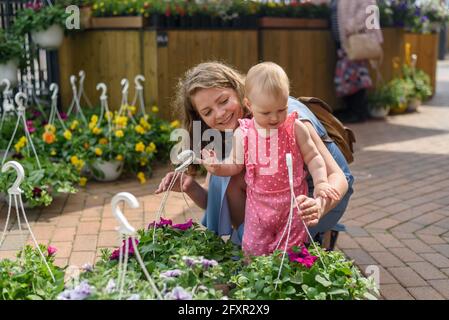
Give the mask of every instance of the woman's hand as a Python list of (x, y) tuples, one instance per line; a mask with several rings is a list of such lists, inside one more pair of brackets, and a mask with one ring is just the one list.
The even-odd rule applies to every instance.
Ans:
[[(158, 194), (167, 191), (169, 186), (173, 179), (175, 174), (175, 172), (169, 172), (161, 181), (161, 182), (158, 188), (155, 192), (155, 194)], [(182, 177), (182, 191), (187, 192), (188, 192), (195, 181), (193, 177), (186, 174), (185, 173)], [(178, 177), (171, 190), (177, 192), (181, 192), (181, 177), (178, 173)]]
[(322, 215), (322, 208), (320, 198), (316, 199), (310, 198), (304, 195), (301, 195), (296, 198), (296, 200), (300, 209), (300, 215), (307, 227), (312, 227), (317, 225)]

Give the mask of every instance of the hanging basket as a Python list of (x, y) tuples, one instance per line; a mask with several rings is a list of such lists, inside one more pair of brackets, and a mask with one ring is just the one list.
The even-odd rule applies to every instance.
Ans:
[[(1, 192), (0, 193), (0, 201), (4, 201), (7, 205), (8, 207), (9, 205), (9, 195), (5, 193)], [(24, 201), (23, 204), (24, 209), (29, 209), (33, 208), (28, 201)], [(13, 208), (17, 209), (14, 199), (13, 197), (12, 199), (11, 208)], [(17, 203), (19, 207), (20, 209), (20, 207), (19, 203)]]
[(63, 42), (64, 34), (62, 27), (56, 24), (43, 31), (32, 32), (31, 34), (33, 42), (43, 49), (52, 50), (59, 48)]
[(91, 170), (92, 174), (96, 180), (104, 182), (113, 181), (117, 180), (121, 175), (123, 171), (124, 165), (123, 161), (112, 160), (110, 161), (98, 160), (93, 162), (91, 166)]
[(16, 60), (11, 60), (4, 64), (0, 64), (0, 82), (4, 79), (8, 79), (10, 82), (11, 86), (16, 86), (18, 82), (18, 64)]

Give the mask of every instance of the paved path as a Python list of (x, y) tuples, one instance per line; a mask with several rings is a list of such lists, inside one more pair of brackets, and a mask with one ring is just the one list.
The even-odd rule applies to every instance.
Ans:
[[(355, 193), (343, 220), (349, 231), (340, 235), (338, 246), (364, 270), (372, 264), (380, 268), (381, 293), (385, 299), (449, 299), (449, 61), (439, 65), (437, 96), (417, 113), (391, 117), (384, 121), (375, 121), (353, 126), (358, 139), (355, 163), (351, 166), (356, 179)], [(61, 265), (81, 265), (87, 262), (93, 263), (98, 256), (100, 248), (111, 248), (118, 245), (115, 221), (111, 213), (110, 201), (113, 195), (121, 191), (127, 191), (136, 195), (141, 203), (140, 209), (125, 209), (125, 214), (134, 226), (143, 227), (153, 220), (162, 197), (153, 195), (156, 186), (168, 168), (159, 168), (147, 185), (142, 186), (134, 179), (125, 179), (113, 184), (90, 183), (86, 189), (74, 195), (58, 199), (48, 208), (28, 211), (28, 216), (39, 242), (55, 245), (58, 249), (56, 262)], [(187, 207), (180, 194), (172, 194), (166, 209), (169, 217), (180, 223), (192, 215), (184, 211)], [(13, 256), (23, 243), (15, 223), (0, 250), (0, 258)], [(0, 204), (0, 229), (4, 226), (6, 215), (4, 204)], [(202, 214), (198, 208), (194, 208), (194, 216), (197, 222)]]

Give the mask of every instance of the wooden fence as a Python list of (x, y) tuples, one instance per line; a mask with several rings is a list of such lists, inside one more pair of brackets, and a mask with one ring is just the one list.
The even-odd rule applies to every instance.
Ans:
[[(59, 52), (62, 101), (64, 106), (69, 105), (72, 97), (69, 76), (83, 69), (86, 73), (85, 90), (91, 101), (98, 101), (99, 94), (95, 89), (96, 83), (105, 82), (108, 87), (109, 104), (112, 109), (118, 109), (121, 99), (121, 91), (120, 80), (127, 77), (130, 81), (129, 102), (134, 96), (134, 77), (138, 74), (143, 74), (147, 80), (144, 84), (147, 108), (157, 103), (161, 111), (161, 116), (168, 119), (176, 118), (171, 109), (171, 100), (174, 96), (177, 80), (186, 70), (203, 61), (218, 60), (228, 63), (244, 73), (253, 65), (261, 61), (273, 61), (284, 67), (291, 80), (293, 96), (317, 96), (329, 102), (336, 110), (341, 102), (335, 97), (333, 79), (336, 60), (335, 46), (329, 30), (294, 30), (264, 29), (258, 30), (169, 30), (165, 31), (145, 30), (91, 30), (68, 36)], [(403, 60), (405, 43), (411, 43), (413, 53), (418, 53), (418, 67), (429, 73), (435, 87), (438, 41), (437, 35), (423, 35), (407, 34), (399, 29), (384, 29), (384, 61), (380, 69), (383, 79), (387, 81), (393, 77), (395, 72), (392, 66), (392, 59), (397, 56)]]

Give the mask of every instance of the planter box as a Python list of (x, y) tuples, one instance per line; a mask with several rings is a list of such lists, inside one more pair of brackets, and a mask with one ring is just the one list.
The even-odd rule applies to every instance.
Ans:
[(328, 20), (322, 19), (310, 19), (294, 18), (272, 17), (263, 17), (259, 19), (259, 28), (281, 28), (285, 29), (287, 28), (304, 29), (325, 29), (329, 28)]
[(148, 19), (141, 16), (125, 17), (93, 17), (91, 21), (91, 29), (101, 29), (105, 28), (112, 29), (139, 29), (144, 27), (148, 25), (149, 21)]

